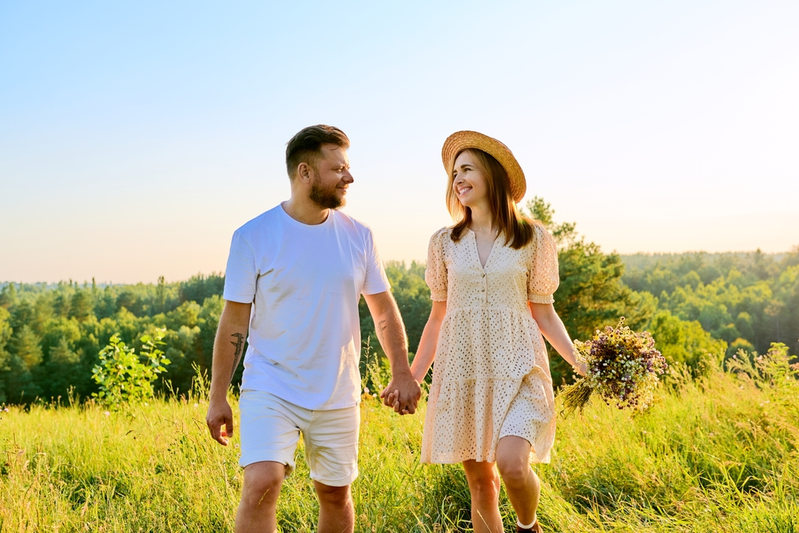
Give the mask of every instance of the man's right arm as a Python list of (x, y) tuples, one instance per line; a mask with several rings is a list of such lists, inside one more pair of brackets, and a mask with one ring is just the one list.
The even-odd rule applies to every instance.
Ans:
[[(211, 436), (220, 443), (224, 445), (228, 445), (228, 437), (232, 436), (234, 428), (233, 423), (232, 411), (227, 401), (227, 392), (235, 371), (243, 355), (244, 345), (247, 335), (252, 303), (247, 304), (230, 301), (226, 301), (220, 320), (214, 343), (211, 382), (209, 398), (209, 407), (206, 420)], [(222, 426), (225, 426), (225, 433), (222, 432)]]

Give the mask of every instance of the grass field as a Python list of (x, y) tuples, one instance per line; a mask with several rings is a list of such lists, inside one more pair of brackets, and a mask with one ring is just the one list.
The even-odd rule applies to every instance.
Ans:
[[(544, 483), (539, 518), (547, 532), (746, 532), (799, 533), (799, 388), (795, 379), (751, 381), (718, 371), (700, 381), (677, 379), (662, 389), (655, 405), (646, 414), (633, 416), (595, 402), (583, 414), (560, 420), (551, 464), (535, 467)], [(237, 447), (222, 448), (208, 437), (204, 421), (206, 403), (200, 394), (186, 399), (159, 400), (113, 412), (92, 404), (70, 407), (39, 405), (26, 410), (11, 407), (0, 416), (0, 532), (141, 531), (231, 531), (242, 478)], [(470, 531), (468, 489), (460, 466), (420, 465), (418, 461), (423, 415), (399, 417), (365, 394), (362, 404), (361, 475), (353, 486), (358, 532), (443, 532)], [(301, 458), (282, 495), (278, 513), (282, 531), (313, 531), (317, 510), (306, 467)], [(509, 532), (515, 519), (504, 495), (502, 506)]]

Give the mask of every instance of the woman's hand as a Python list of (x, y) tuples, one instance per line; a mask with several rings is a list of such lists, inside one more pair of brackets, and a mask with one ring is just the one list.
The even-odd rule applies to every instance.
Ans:
[(566, 362), (570, 364), (579, 375), (583, 376), (588, 372), (585, 363), (577, 360), (577, 354), (573, 344), (562, 322), (552, 304), (539, 304), (530, 302), (529, 305), (531, 313), (538, 326), (539, 330), (546, 339), (556, 350)]

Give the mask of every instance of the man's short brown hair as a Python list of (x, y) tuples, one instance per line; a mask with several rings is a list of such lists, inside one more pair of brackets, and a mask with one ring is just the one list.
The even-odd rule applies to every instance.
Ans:
[(349, 140), (345, 133), (336, 127), (325, 125), (317, 125), (304, 128), (292, 137), (287, 144), (286, 153), (286, 164), (289, 177), (293, 179), (295, 171), (300, 163), (304, 162), (314, 167), (321, 154), (321, 147), (325, 144), (333, 144), (345, 149), (349, 148), (350, 144)]

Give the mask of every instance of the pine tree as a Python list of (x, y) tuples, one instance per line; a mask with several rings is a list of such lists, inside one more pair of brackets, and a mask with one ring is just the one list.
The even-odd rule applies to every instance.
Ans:
[(12, 343), (12, 350), (15, 356), (19, 358), (25, 368), (29, 370), (38, 365), (42, 362), (42, 352), (39, 338), (29, 325), (25, 324), (21, 328), (14, 336)]
[(17, 293), (15, 285), (12, 281), (6, 285), (0, 292), (0, 307), (7, 309), (17, 304)]

